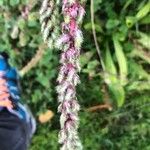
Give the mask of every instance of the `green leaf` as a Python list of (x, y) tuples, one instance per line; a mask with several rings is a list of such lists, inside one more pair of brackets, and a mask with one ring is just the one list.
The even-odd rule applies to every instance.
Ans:
[(46, 77), (43, 73), (39, 73), (37, 78), (36, 79), (40, 84), (46, 87), (50, 86), (49, 85), (49, 79), (47, 75)]
[(89, 61), (88, 65), (87, 63), (87, 68), (83, 69), (82, 71), (85, 73), (87, 73), (91, 76), (95, 76), (96, 74), (96, 69), (99, 64), (99, 61), (95, 60), (91, 61)]
[(0, 0), (0, 6), (2, 6), (4, 2), (2, 1), (4, 0)]
[(109, 19), (106, 24), (106, 28), (108, 29), (112, 29), (118, 26), (120, 22), (119, 20), (115, 19)]
[(129, 7), (127, 6), (131, 6), (129, 5), (134, 1), (132, 0), (127, 0), (122, 10), (124, 11)]
[(24, 30), (26, 26), (26, 22), (23, 18), (19, 18), (17, 22), (19, 29)]
[(80, 64), (81, 68), (85, 66), (87, 63), (88, 65), (88, 63), (94, 54), (92, 51), (88, 51), (90, 52), (87, 52), (81, 55), (80, 58)]
[(95, 69), (95, 66), (96, 68), (98, 64), (99, 66), (99, 61), (95, 60), (91, 61), (90, 61), (87, 66), (87, 68), (93, 70), (91, 69)]
[(105, 82), (108, 84), (113, 83), (117, 81), (117, 70), (114, 63), (111, 55), (110, 50), (107, 44), (106, 48), (105, 61), (105, 70), (106, 68), (105, 72), (106, 70), (105, 77)]
[(109, 87), (109, 89), (112, 95), (116, 101), (118, 107), (120, 107), (124, 104), (125, 98), (125, 92), (123, 87), (118, 83), (113, 83), (115, 84), (110, 84)]
[[(98, 32), (102, 33), (103, 31), (103, 30), (100, 24), (96, 23), (94, 24), (95, 26), (95, 31)], [(90, 29), (92, 32), (92, 26), (91, 22), (90, 22), (86, 24), (85, 23), (84, 28), (89, 31)]]
[(148, 90), (150, 90), (150, 81), (134, 81), (136, 82), (131, 82), (127, 87), (128, 92), (129, 91), (134, 91), (132, 90), (136, 91), (135, 90), (140, 92), (146, 90), (150, 91)]
[(142, 10), (139, 10), (138, 14), (137, 12), (136, 18), (139, 20), (146, 16), (150, 11), (150, 1), (148, 1), (148, 3), (144, 6), (140, 9)]
[(13, 6), (18, 5), (20, 1), (21, 0), (10, 0), (10, 5)]
[(30, 37), (26, 34), (28, 33), (22, 32), (19, 34), (19, 43), (21, 47), (22, 47), (26, 46), (28, 42)]
[(140, 39), (139, 37), (138, 42), (144, 46), (145, 48), (150, 49), (150, 35), (140, 32), (139, 31)]
[(11, 34), (10, 35), (12, 39), (17, 39), (18, 35), (19, 35), (19, 31), (18, 26), (15, 25), (12, 30)]
[(146, 62), (150, 64), (150, 61), (149, 52), (147, 52), (142, 49), (140, 49), (134, 48), (132, 52), (131, 52), (129, 56), (134, 57), (138, 57), (144, 60), (145, 62), (146, 64)]
[(128, 60), (129, 67), (129, 71), (131, 78), (138, 80), (141, 79), (150, 79), (150, 75), (143, 69), (142, 65), (141, 65), (137, 63), (133, 60)]
[(42, 95), (41, 91), (38, 89), (34, 90), (34, 91), (31, 96), (31, 100), (33, 103), (37, 103), (40, 98), (41, 100)]
[(145, 17), (141, 19), (140, 24), (145, 24), (143, 25), (150, 24), (150, 15), (149, 15), (145, 16)]
[(35, 27), (39, 24), (37, 22), (38, 16), (39, 15), (35, 12), (33, 12), (29, 14), (28, 19), (28, 26), (31, 27)]
[(95, 12), (100, 9), (99, 6), (102, 2), (102, 0), (94, 0), (94, 12)]
[(117, 73), (117, 71), (114, 63), (111, 55), (109, 47), (107, 45), (106, 52), (105, 63), (107, 71), (110, 71), (111, 73), (116, 75)]
[(30, 21), (32, 20), (28, 21), (28, 26), (31, 27), (36, 27), (38, 25), (37, 21)]
[(119, 67), (120, 80), (122, 85), (125, 85), (126, 83), (126, 79), (128, 72), (127, 61), (124, 53), (123, 50), (122, 46), (119, 41), (116, 35), (113, 35), (113, 40), (115, 51), (115, 52), (117, 59)]

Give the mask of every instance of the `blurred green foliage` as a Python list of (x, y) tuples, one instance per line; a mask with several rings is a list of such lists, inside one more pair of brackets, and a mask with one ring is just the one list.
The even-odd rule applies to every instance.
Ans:
[[(80, 60), (82, 69), (80, 75), (82, 83), (78, 87), (78, 98), (82, 108), (80, 114), (81, 122), (79, 131), (83, 145), (85, 150), (149, 150), (150, 148), (150, 97), (150, 72), (149, 68), (150, 62), (150, 0), (113, 0), (95, 0), (93, 6), (87, 0), (86, 10), (86, 14), (83, 25), (84, 41)], [(36, 67), (23, 76), (21, 81), (22, 87), (23, 100), (30, 105), (36, 117), (47, 109), (51, 109), (55, 114), (54, 118), (49, 122), (43, 125), (38, 122), (38, 129), (36, 134), (32, 141), (31, 150), (45, 150), (49, 149), (58, 150), (57, 137), (59, 129), (59, 114), (57, 114), (57, 97), (55, 89), (59, 63), (58, 63), (60, 51), (56, 50), (52, 50), (47, 48), (42, 58)], [(0, 0), (0, 51), (5, 51), (9, 53), (10, 57), (10, 62), (21, 70), (30, 60), (35, 54), (39, 47), (43, 42), (41, 37), (38, 11), (42, 2), (35, 0)], [(87, 108), (105, 103), (110, 103), (113, 107), (113, 111), (102, 110), (94, 112), (86, 112)], [(100, 47), (104, 67), (101, 66), (95, 45), (92, 31), (94, 25), (98, 43)], [(91, 14), (93, 14), (95, 25), (91, 21)]]

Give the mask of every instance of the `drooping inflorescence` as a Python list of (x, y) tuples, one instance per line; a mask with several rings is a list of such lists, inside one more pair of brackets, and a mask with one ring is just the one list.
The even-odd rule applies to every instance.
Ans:
[(57, 87), (58, 96), (58, 100), (60, 104), (58, 110), (61, 114), (60, 121), (61, 126), (61, 130), (59, 136), (59, 140), (60, 144), (62, 144), (61, 150), (80, 150), (82, 149), (82, 145), (79, 139), (78, 134), (78, 130), (77, 132), (79, 122), (78, 113), (80, 107), (77, 100), (76, 93), (76, 87), (78, 83), (80, 83), (78, 72), (80, 71), (79, 60), (80, 50), (83, 39), (82, 33), (79, 26), (81, 22), (85, 12), (84, 9), (81, 4), (78, 0), (63, 0), (62, 7), (62, 12), (64, 17), (64, 21), (62, 24), (62, 34), (58, 41), (57, 40), (57, 45), (62, 51), (60, 62), (61, 64), (60, 70), (57, 81), (58, 81), (59, 85)]
[[(61, 150), (82, 150), (82, 145), (78, 136), (78, 129), (79, 121), (78, 112), (80, 109), (76, 95), (76, 87), (80, 82), (78, 73), (80, 70), (79, 60), (81, 45), (83, 40), (83, 36), (80, 27), (83, 17), (85, 13), (84, 7), (82, 5), (83, 0), (62, 0), (62, 15), (63, 21), (59, 27), (62, 31), (62, 32), (59, 38), (53, 38), (52, 33), (53, 35), (53, 30), (50, 30), (52, 26), (55, 28), (55, 24), (51, 17), (54, 10), (58, 12), (60, 3), (59, 0), (56, 5), (53, 0), (44, 0), (40, 13), (41, 15), (42, 30), (44, 41), (48, 42), (50, 48), (51, 42), (48, 41), (53, 41), (53, 45), (57, 48), (61, 50), (60, 67), (59, 75), (57, 79), (58, 85), (56, 89), (58, 94), (58, 99), (59, 105), (58, 110), (61, 114), (60, 118), (60, 122), (61, 130), (59, 134), (59, 142), (61, 145)], [(56, 24), (60, 21), (56, 20), (60, 17), (55, 18)]]
[(60, 7), (60, 0), (44, 0), (41, 7), (40, 14), (41, 31), (42, 33), (44, 42), (48, 44), (48, 47), (52, 49), (56, 47), (56, 44), (55, 44), (58, 39), (58, 38), (60, 34), (60, 11), (59, 13)]

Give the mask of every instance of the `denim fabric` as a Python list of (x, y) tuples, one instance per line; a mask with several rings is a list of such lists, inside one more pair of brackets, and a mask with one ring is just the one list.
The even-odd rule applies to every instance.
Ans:
[(30, 130), (28, 125), (24, 120), (20, 119), (16, 116), (10, 113), (8, 110), (4, 109), (0, 112), (0, 150), (27, 150), (27, 148), (29, 144), (29, 134)]

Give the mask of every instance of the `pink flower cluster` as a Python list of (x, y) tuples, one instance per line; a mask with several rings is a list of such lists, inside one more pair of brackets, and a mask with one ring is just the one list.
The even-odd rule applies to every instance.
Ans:
[(61, 126), (61, 130), (59, 136), (59, 140), (60, 144), (62, 144), (61, 150), (80, 150), (82, 149), (82, 145), (78, 136), (78, 125), (79, 123), (78, 112), (80, 109), (80, 107), (77, 100), (76, 93), (76, 87), (79, 82), (80, 84), (79, 75), (78, 77), (79, 67), (79, 60), (80, 50), (83, 39), (82, 33), (80, 29), (80, 24), (84, 15), (85, 12), (83, 7), (80, 3), (79, 0), (63, 0), (62, 5), (62, 12), (64, 17), (64, 21), (62, 24), (62, 34), (57, 43), (57, 45), (62, 51), (60, 62), (61, 64), (60, 70), (57, 81), (59, 85), (57, 87), (58, 96), (58, 100), (60, 104), (57, 111), (61, 112), (60, 122)]

